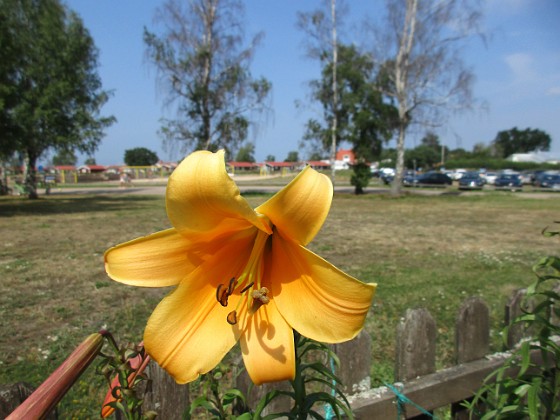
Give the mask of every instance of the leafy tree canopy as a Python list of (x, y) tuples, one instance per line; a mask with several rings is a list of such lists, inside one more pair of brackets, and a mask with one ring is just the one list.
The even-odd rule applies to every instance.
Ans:
[(173, 104), (177, 110), (177, 118), (164, 120), (161, 130), (165, 144), (180, 143), (183, 150), (203, 149), (214, 150), (221, 148), (234, 151), (246, 138), (252, 121), (248, 118), (251, 113), (259, 114), (267, 109), (267, 100), (271, 87), (270, 82), (263, 78), (253, 78), (249, 69), (254, 51), (262, 36), (258, 34), (252, 40), (248, 47), (244, 47), (243, 3), (239, 0), (194, 0), (187, 2), (180, 0), (167, 0), (156, 12), (156, 24), (161, 24), (162, 32), (158, 33), (143, 29), (147, 56), (157, 69), (169, 104)]
[(286, 162), (298, 162), (299, 160), (299, 155), (297, 151), (289, 151), (285, 160), (283, 161)]
[(28, 170), (26, 182), (30, 198), (37, 198), (35, 168), (37, 159), (49, 150), (76, 150), (87, 153), (93, 153), (102, 139), (104, 129), (114, 122), (114, 117), (99, 117), (99, 111), (108, 98), (108, 93), (102, 90), (101, 81), (96, 71), (98, 52), (89, 33), (78, 16), (58, 0), (0, 0), (0, 153), (5, 156), (18, 152), (24, 156)]
[(527, 153), (537, 151), (547, 151), (550, 149), (551, 137), (545, 132), (541, 130), (527, 128), (524, 130), (520, 130), (516, 127), (512, 128), (512, 129), (504, 131), (500, 131), (493, 142), (495, 148), (499, 157), (506, 158), (516, 153)]
[(270, 162), (274, 162), (276, 161), (276, 157), (273, 155), (267, 155), (266, 159), (265, 160), (265, 161)]
[(424, 170), (428, 170), (432, 168), (440, 162), (441, 154), (437, 150), (430, 146), (423, 144), (413, 149), (407, 150), (405, 152), (405, 166), (408, 168), (414, 168), (418, 169), (421, 168)]
[(328, 62), (322, 71), (322, 79), (311, 82), (312, 97), (322, 105), (324, 117), (323, 121), (312, 119), (307, 122), (303, 141), (317, 142), (323, 145), (323, 150), (328, 150), (332, 134), (331, 121), (336, 113), (337, 119), (337, 145), (344, 141), (351, 143), (355, 154), (359, 159), (370, 160), (380, 156), (383, 142), (389, 139), (392, 133), (392, 123), (396, 117), (396, 110), (392, 105), (385, 103), (381, 94), (377, 88), (373, 79), (374, 63), (369, 55), (360, 53), (355, 46), (339, 45), (338, 56), (337, 75), (338, 99), (337, 108), (333, 109), (331, 98), (332, 92), (332, 64)]
[(125, 150), (124, 159), (126, 165), (131, 166), (149, 166), (153, 165), (158, 162), (159, 159), (156, 153), (146, 148), (142, 147), (137, 148)]
[(253, 143), (247, 143), (246, 145), (241, 147), (238, 152), (236, 156), (236, 161), (241, 162), (249, 162), (253, 163), (256, 161), (254, 155), (255, 147)]
[(63, 150), (65, 149), (61, 150), (58, 153), (52, 157), (52, 164), (55, 165), (72, 165), (72, 166), (76, 165), (77, 161), (77, 157), (73, 151), (69, 150)]

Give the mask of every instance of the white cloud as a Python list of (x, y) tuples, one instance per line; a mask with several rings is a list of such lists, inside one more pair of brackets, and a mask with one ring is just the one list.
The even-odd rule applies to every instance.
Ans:
[(533, 67), (534, 60), (533, 60), (532, 56), (526, 53), (515, 53), (506, 56), (505, 61), (508, 66), (513, 74), (515, 81), (526, 81), (532, 79), (537, 75)]
[(560, 96), (560, 86), (556, 86), (549, 88), (546, 94), (549, 96)]

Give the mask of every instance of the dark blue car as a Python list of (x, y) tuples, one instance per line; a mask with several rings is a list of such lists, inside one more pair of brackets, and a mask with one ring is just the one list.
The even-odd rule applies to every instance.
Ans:
[(480, 175), (478, 172), (466, 172), (459, 180), (459, 189), (466, 190), (482, 189), (486, 182)]
[(560, 175), (556, 174), (544, 174), (539, 177), (538, 186), (542, 188), (555, 188), (555, 189), (559, 188), (560, 182)]
[(507, 189), (513, 191), (517, 191), (522, 190), (523, 183), (519, 175), (515, 174), (500, 174), (496, 179), (494, 184), (496, 189)]
[(428, 172), (418, 176), (411, 176), (403, 178), (403, 184), (406, 186), (443, 186), (452, 185), (452, 179), (447, 175), (443, 173), (435, 172)]

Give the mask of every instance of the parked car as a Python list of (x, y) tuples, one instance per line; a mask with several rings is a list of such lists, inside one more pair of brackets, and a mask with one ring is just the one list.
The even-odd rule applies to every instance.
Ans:
[(487, 172), (481, 175), (482, 176), (483, 176), (485, 180), (486, 184), (493, 185), (498, 175), (496, 172)]
[(451, 175), (452, 180), (458, 180), (468, 171), (465, 169), (456, 169)]
[(470, 189), (471, 190), (478, 189), (482, 189), (486, 182), (484, 178), (477, 172), (466, 172), (459, 180), (459, 189), (464, 190)]
[(452, 184), (452, 179), (445, 174), (437, 172), (428, 172), (418, 176), (408, 176), (403, 179), (403, 184), (406, 186), (421, 186), (436, 185), (440, 185), (444, 186)]
[(512, 174), (505, 173), (498, 175), (496, 179), (494, 184), (496, 189), (508, 189), (514, 191), (521, 190), (523, 186), (522, 180), (518, 174)]
[(380, 175), (380, 179), (382, 180), (385, 185), (387, 185), (391, 184), (394, 178), (394, 174), (382, 173)]
[(556, 188), (556, 189), (560, 188), (560, 175), (558, 174), (545, 174), (539, 177), (538, 186), (542, 188)]

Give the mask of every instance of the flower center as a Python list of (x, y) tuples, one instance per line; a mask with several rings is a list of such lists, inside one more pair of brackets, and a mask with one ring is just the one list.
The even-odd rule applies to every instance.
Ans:
[(263, 255), (270, 235), (259, 229), (253, 245), (252, 251), (247, 263), (239, 276), (231, 278), (228, 283), (219, 284), (216, 291), (216, 300), (224, 307), (228, 307), (228, 299), (236, 290), (240, 289), (239, 292), (242, 297), (239, 301), (236, 308), (227, 315), (227, 322), (232, 325), (238, 324), (237, 312), (241, 304), (245, 302), (249, 314), (253, 315), (261, 306), (270, 303), (270, 293), (269, 289), (261, 285), (263, 272)]

